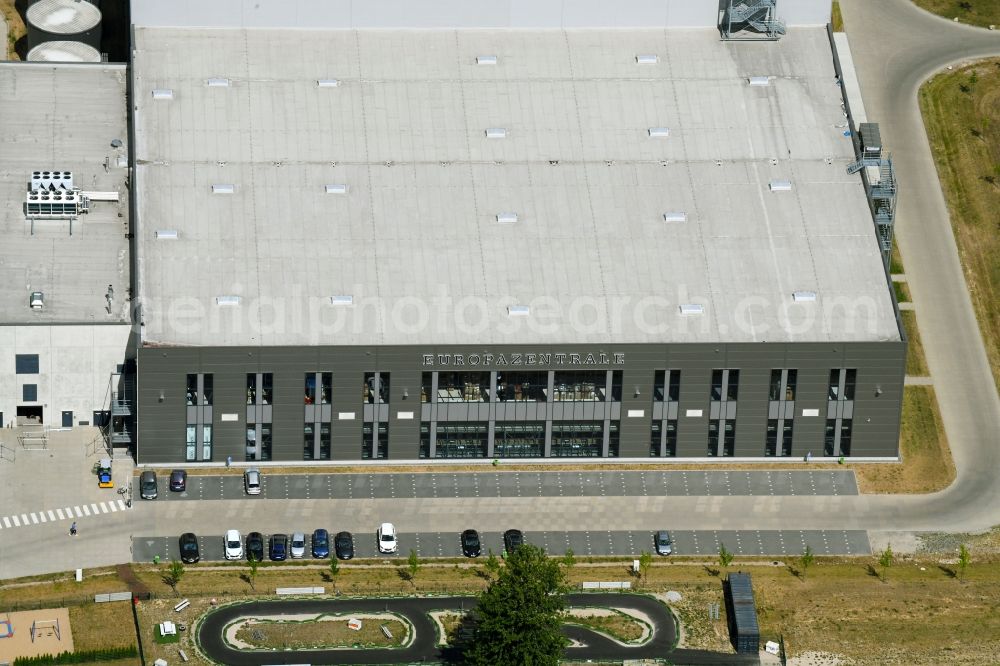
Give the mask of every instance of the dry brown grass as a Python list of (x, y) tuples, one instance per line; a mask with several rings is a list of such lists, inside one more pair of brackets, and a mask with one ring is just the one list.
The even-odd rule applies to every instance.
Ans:
[(585, 626), (607, 634), (622, 642), (635, 642), (643, 636), (645, 626), (637, 619), (619, 611), (615, 611), (609, 615), (595, 613), (589, 615), (577, 614), (567, 615), (565, 622)]
[[(1000, 67), (1000, 59), (990, 59), (942, 73), (930, 80), (921, 88), (919, 98), (924, 121), (949, 209), (951, 222), (970, 295), (977, 317), (996, 385), (1000, 388), (1000, 213)], [(972, 0), (976, 12), (989, 12), (991, 22), (1000, 24), (1000, 1)], [(921, 0), (921, 4), (932, 4), (930, 0)]]
[(929, 372), (922, 342), (917, 325), (915, 311), (901, 311), (900, 315), (908, 338), (908, 345), (906, 363), (906, 374), (912, 376), (928, 376)]
[(15, 0), (0, 0), (0, 13), (5, 18), (8, 28), (8, 39), (5, 45), (6, 59), (16, 61), (21, 59), (15, 49), (15, 43), (26, 34), (26, 27), (23, 19), (17, 10), (15, 4)]
[(929, 386), (906, 386), (904, 392), (900, 448), (903, 464), (880, 464), (860, 465), (855, 467), (859, 490), (864, 493), (929, 493), (945, 488), (954, 480), (956, 472), (938, 408), (933, 387)]
[(842, 14), (839, 3), (837, 0), (832, 1), (831, 16), (831, 27), (834, 32), (844, 32), (844, 26)]
[(75, 650), (91, 650), (136, 645), (136, 639), (130, 602), (91, 603), (86, 605), (68, 607), (73, 632), (74, 646)]
[[(348, 617), (323, 617), (313, 621), (256, 621), (237, 630), (236, 639), (258, 648), (275, 649), (317, 649), (354, 646), (391, 647), (403, 645), (408, 639), (408, 628), (402, 621), (388, 619), (362, 619), (362, 627), (356, 631), (348, 628)], [(393, 638), (387, 638), (381, 630), (382, 625), (387, 627)]]

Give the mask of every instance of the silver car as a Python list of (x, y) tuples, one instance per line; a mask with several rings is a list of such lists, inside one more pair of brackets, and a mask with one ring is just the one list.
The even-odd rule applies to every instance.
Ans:
[(142, 472), (140, 479), (140, 494), (143, 499), (156, 499), (158, 494), (157, 481), (156, 475), (154, 471), (149, 470)]
[(247, 468), (244, 473), (245, 491), (247, 495), (259, 495), (261, 492), (261, 476), (260, 471), (256, 468)]
[(296, 559), (300, 559), (304, 557), (306, 550), (305, 538), (304, 533), (293, 533), (291, 538), (290, 551), (291, 558)]
[(655, 533), (654, 537), (655, 547), (657, 554), (664, 556), (672, 554), (672, 539), (670, 533), (665, 530), (660, 530)]

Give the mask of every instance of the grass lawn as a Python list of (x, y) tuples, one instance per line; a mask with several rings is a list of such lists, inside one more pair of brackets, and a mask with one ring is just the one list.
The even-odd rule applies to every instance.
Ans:
[(130, 602), (92, 603), (85, 605), (68, 607), (73, 634), (74, 646), (75, 650), (93, 650), (136, 645), (136, 638)]
[(894, 242), (890, 257), (890, 274), (905, 274), (903, 263), (897, 246)]
[(903, 464), (864, 465), (855, 468), (859, 489), (865, 493), (924, 493), (933, 492), (947, 487), (955, 478), (955, 470), (949, 446), (946, 438), (932, 386), (906, 386), (904, 392), (900, 446)]
[(906, 374), (910, 376), (928, 376), (929, 372), (922, 343), (916, 321), (916, 313), (913, 311), (902, 311), (900, 313), (907, 336), (908, 340), (908, 344), (906, 364)]
[(960, 22), (985, 27), (992, 25), (1000, 25), (1000, 3), (996, 0), (914, 0), (915, 4), (924, 9), (949, 19), (959, 18)]
[[(835, 652), (861, 665), (891, 663), (918, 666), (994, 663), (1000, 648), (1000, 599), (995, 591), (1000, 585), (1000, 538), (969, 542), (974, 557), (963, 582), (955, 577), (954, 553), (907, 558), (899, 556), (883, 584), (867, 571), (875, 558), (818, 558), (803, 577), (794, 576), (784, 562), (773, 563), (759, 558), (739, 559), (728, 569), (749, 571), (753, 576), (763, 641), (783, 636), (793, 656), (809, 651)], [(684, 626), (684, 646), (730, 652), (721, 583), (725, 570), (717, 574), (715, 565), (706, 566), (705, 558), (680, 558), (654, 562), (642, 582), (630, 577), (626, 560), (606, 560), (602, 565), (578, 562), (567, 574), (575, 588), (584, 580), (632, 580), (640, 592), (678, 591), (683, 599), (673, 606)], [(194, 591), (218, 590), (219, 604), (250, 596), (248, 586), (238, 580), (236, 570), (219, 572), (190, 566), (174, 597), (160, 581), (156, 566), (136, 566), (139, 575), (153, 583), (155, 593), (165, 597), (138, 604), (147, 664), (158, 658), (179, 664), (178, 649), (183, 649), (193, 665), (206, 664), (191, 641), (199, 617), (212, 608), (210, 596), (194, 596)], [(430, 578), (456, 592), (473, 594), (483, 587), (483, 579), (465, 568), (427, 566), (416, 579)], [(338, 587), (365, 587), (383, 573), (364, 566), (345, 565), (339, 577)], [(180, 643), (159, 646), (154, 639), (155, 624), (167, 619), (189, 625), (186, 631), (179, 632)], [(280, 577), (283, 585), (316, 585), (318, 572), (297, 568)], [(126, 635), (132, 628), (127, 617), (94, 617), (92, 623)], [(382, 594), (412, 594), (410, 584), (397, 577), (383, 580)], [(82, 613), (115, 613), (127, 611), (125, 603), (82, 606)], [(723, 603), (721, 620), (707, 620), (707, 604)], [(192, 606), (178, 614), (171, 609), (182, 596), (190, 598)], [(270, 568), (258, 576), (258, 589), (265, 578), (278, 580), (277, 572)], [(78, 615), (74, 615), (74, 637), (78, 635)], [(793, 555), (786, 562), (795, 565)]]
[(844, 32), (844, 27), (842, 15), (839, 3), (837, 0), (832, 1), (831, 20), (831, 24), (833, 32)]
[[(920, 106), (948, 206), (961, 261), (984, 341), (996, 385), (1000, 388), (1000, 212), (1000, 77), (1000, 58), (982, 61), (940, 74), (929, 80), (920, 90)], [(991, 16), (989, 22), (1000, 24), (1000, 1), (970, 0), (976, 11)]]
[(911, 297), (907, 284), (904, 282), (893, 281), (892, 283), (896, 298), (898, 303), (911, 302)]
[(612, 610), (608, 614), (597, 612), (589, 614), (566, 614), (566, 623), (576, 624), (591, 628), (609, 635), (622, 642), (637, 642), (644, 634), (644, 625), (637, 619), (619, 611)]

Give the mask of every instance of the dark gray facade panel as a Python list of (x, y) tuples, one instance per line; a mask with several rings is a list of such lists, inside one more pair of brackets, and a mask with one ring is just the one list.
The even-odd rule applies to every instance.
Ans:
[[(769, 406), (768, 393), (771, 369), (797, 369), (792, 456), (822, 455), (828, 405), (827, 387), (830, 369), (857, 368), (851, 457), (897, 455), (906, 343), (894, 341), (866, 343), (775, 343), (647, 345), (609, 345), (603, 348), (530, 346), (418, 348), (400, 347), (143, 348), (139, 352), (139, 415), (138, 456), (141, 463), (182, 462), (184, 457), (185, 377), (189, 372), (214, 374), (214, 461), (244, 460), (246, 429), (246, 373), (273, 373), (272, 460), (298, 461), (303, 459), (304, 385), (306, 373), (332, 372), (331, 459), (361, 460), (364, 417), (363, 381), (365, 372), (389, 373), (389, 406), (367, 412), (388, 415), (390, 459), (415, 459), (419, 456), (421, 415), (433, 414), (442, 422), (464, 418), (483, 420), (510, 415), (542, 414), (547, 417), (619, 421), (619, 457), (648, 458), (653, 420), (653, 383), (657, 369), (681, 372), (677, 420), (677, 457), (705, 457), (707, 450), (709, 419), (713, 407), (710, 395), (712, 369), (739, 369), (740, 377), (736, 414), (735, 457), (763, 457)], [(421, 403), (422, 373), (434, 371), (529, 371), (621, 371), (621, 404), (596, 402), (498, 403)], [(573, 353), (594, 361), (593, 365), (569, 365)], [(659, 404), (656, 412), (666, 413), (667, 405)]]

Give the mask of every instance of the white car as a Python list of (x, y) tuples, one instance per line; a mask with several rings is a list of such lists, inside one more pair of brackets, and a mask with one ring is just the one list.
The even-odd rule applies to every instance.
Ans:
[(245, 490), (247, 495), (259, 495), (261, 492), (261, 478), (260, 471), (256, 468), (249, 468), (244, 472)]
[(291, 558), (296, 559), (300, 559), (304, 557), (306, 549), (305, 542), (305, 537), (303, 533), (293, 533), (291, 538), (290, 553)]
[(224, 539), (224, 555), (226, 560), (239, 560), (243, 558), (243, 545), (242, 538), (238, 530), (231, 529), (226, 532)]
[(384, 523), (379, 526), (377, 533), (378, 549), (380, 553), (395, 553), (398, 547), (394, 525), (391, 523)]

